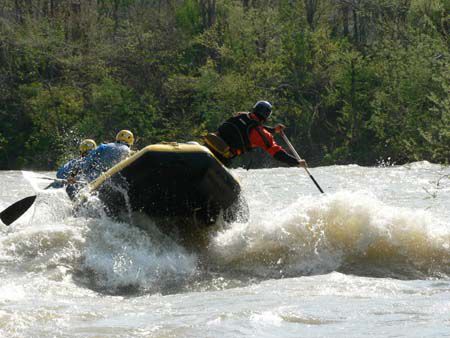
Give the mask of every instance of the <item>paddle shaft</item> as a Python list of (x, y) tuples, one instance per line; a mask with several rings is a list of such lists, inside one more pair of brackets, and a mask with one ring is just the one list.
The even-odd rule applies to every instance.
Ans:
[[(297, 160), (299, 161), (303, 160), (301, 158), (283, 131), (280, 132), (280, 133), (283, 139), (288, 146), (290, 150)], [(307, 167), (304, 167), (305, 170), (313, 182), (321, 193), (325, 193), (312, 175), (309, 171)]]

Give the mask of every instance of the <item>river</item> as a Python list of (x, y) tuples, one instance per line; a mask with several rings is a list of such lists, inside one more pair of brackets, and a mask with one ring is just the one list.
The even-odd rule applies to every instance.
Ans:
[(198, 250), (185, 247), (155, 231), (145, 232), (132, 225), (112, 220), (98, 212), (94, 218), (91, 211), (74, 217), (71, 204), (63, 191), (43, 190), (53, 172), (0, 171), (0, 211), (21, 198), (38, 193), (36, 204), (11, 226), (0, 225), (0, 337), (338, 337), (450, 337), (450, 214), (450, 167), (419, 162), (401, 166), (362, 167), (353, 165), (312, 168), (311, 172), (326, 193), (321, 195), (302, 168), (285, 168), (250, 170), (237, 169), (232, 172), (240, 181), (250, 209), (250, 219), (247, 223), (219, 224), (210, 230), (206, 244)]

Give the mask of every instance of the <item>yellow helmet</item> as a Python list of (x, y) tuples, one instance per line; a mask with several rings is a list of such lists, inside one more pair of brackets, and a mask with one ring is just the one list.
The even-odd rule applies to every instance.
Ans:
[(90, 139), (85, 139), (80, 143), (79, 148), (81, 155), (85, 155), (88, 152), (96, 148), (97, 146), (96, 142), (94, 140)]
[(132, 132), (128, 130), (121, 130), (116, 136), (116, 141), (119, 142), (123, 142), (129, 145), (129, 146), (133, 145), (134, 141), (134, 136)]

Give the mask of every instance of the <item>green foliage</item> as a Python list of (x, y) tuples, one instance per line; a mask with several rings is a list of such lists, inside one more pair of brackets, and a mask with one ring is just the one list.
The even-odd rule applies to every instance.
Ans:
[(409, 160), (419, 160), (425, 158), (436, 161), (444, 161), (449, 158), (440, 152), (436, 152), (434, 141), (437, 137), (436, 131), (446, 127), (442, 125), (442, 119), (447, 113), (445, 87), (448, 87), (448, 63), (439, 61), (440, 57), (438, 53), (445, 53), (444, 59), (448, 60), (449, 54), (439, 43), (427, 36), (415, 31), (409, 31), (410, 45), (404, 47), (398, 42), (390, 42), (378, 49), (377, 62), (377, 71), (382, 83), (376, 94), (372, 104), (374, 111), (369, 128), (374, 131), (384, 149), (379, 149), (378, 152), (385, 155), (391, 153), (393, 158), (401, 162)]
[(197, 141), (204, 132), (215, 130), (222, 121), (237, 111), (249, 111), (256, 100), (265, 99), (274, 103), (273, 123), (284, 123), (291, 140), (309, 162), (326, 164), (345, 163), (375, 164), (381, 159), (389, 157), (397, 163), (420, 160), (448, 163), (450, 156), (449, 0), (301, 1), (278, 0), (268, 1), (188, 0), (154, 1), (125, 0), (82, 2), (39, 0), (39, 7), (29, 1), (4, 0), (0, 14), (0, 169), (28, 168), (53, 169), (75, 153), (79, 140), (89, 137), (100, 143), (110, 141), (119, 129), (131, 129), (138, 139), (137, 147), (160, 141)]
[(192, 37), (201, 32), (202, 28), (201, 15), (200, 8), (199, 4), (197, 0), (185, 0), (182, 4), (176, 11), (175, 16), (177, 25), (180, 29), (182, 31), (187, 34), (188, 37)]

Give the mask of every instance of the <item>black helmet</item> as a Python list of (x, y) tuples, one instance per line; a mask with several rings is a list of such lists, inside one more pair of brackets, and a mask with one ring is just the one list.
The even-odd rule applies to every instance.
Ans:
[(257, 115), (261, 118), (265, 120), (267, 120), (270, 116), (272, 112), (272, 104), (267, 101), (257, 101), (252, 110), (253, 113)]

